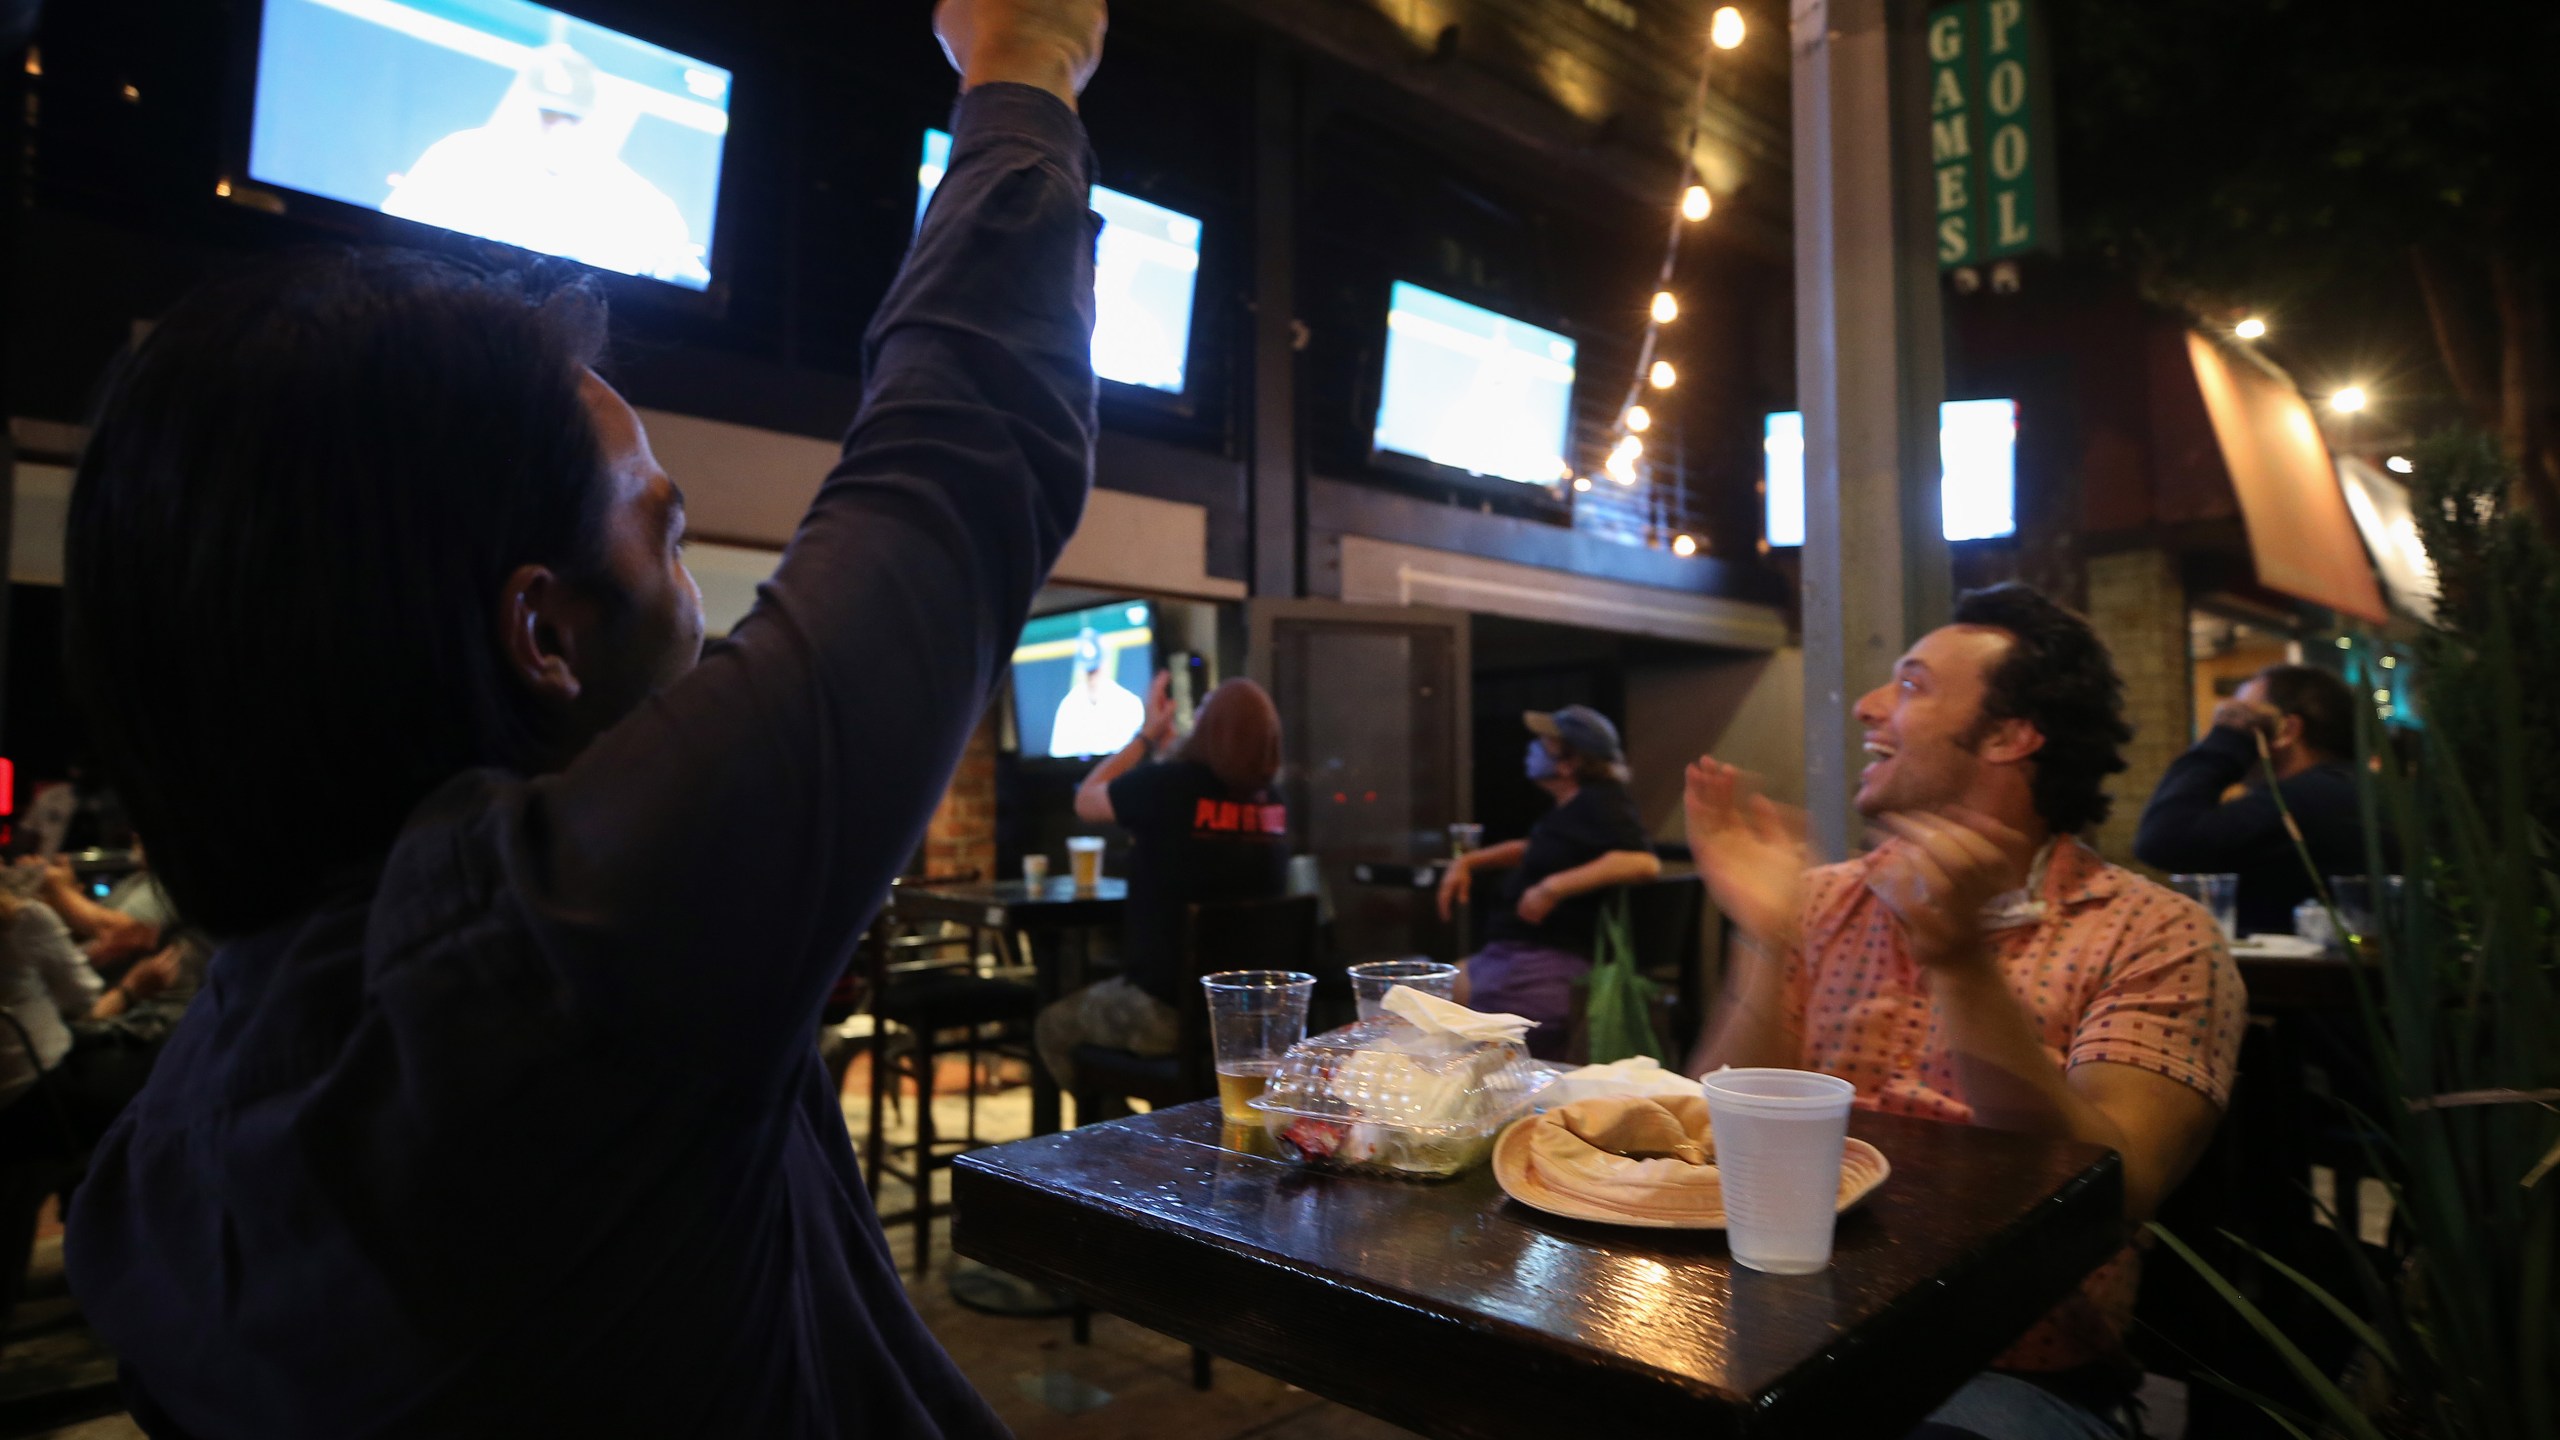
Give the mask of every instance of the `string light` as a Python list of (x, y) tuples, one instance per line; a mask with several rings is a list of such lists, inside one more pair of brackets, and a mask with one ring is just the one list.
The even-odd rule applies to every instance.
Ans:
[(1684, 533), (1675, 536), (1671, 547), (1675, 555), (1685, 558), (1696, 555), (1698, 546), (1694, 538)]
[(1656, 292), (1651, 302), (1650, 315), (1656, 324), (1669, 324), (1677, 319), (1679, 312), (1678, 300), (1669, 290)]
[(1611, 459), (1623, 461), (1630, 465), (1643, 457), (1644, 449), (1642, 440), (1635, 435), (1630, 434), (1621, 438), (1612, 453)]
[(1659, 390), (1669, 390), (1677, 384), (1678, 375), (1675, 367), (1668, 360), (1658, 360), (1650, 367), (1649, 380), (1652, 388)]
[(1581, 476), (1574, 479), (1572, 487), (1577, 493), (1587, 493), (1593, 488), (1589, 476)]
[(1643, 405), (1632, 406), (1626, 413), (1625, 420), (1626, 428), (1632, 432), (1642, 432), (1648, 430), (1652, 422), (1649, 412)]
[(1711, 195), (1704, 186), (1692, 184), (1684, 192), (1681, 204), (1681, 213), (1684, 219), (1691, 222), (1698, 222), (1707, 219), (1712, 212), (1713, 203)]
[(2387, 458), (2385, 462), (2386, 468), (2394, 473), (2406, 475), (2414, 472), (2414, 465), (2406, 456), (2394, 455)]
[(1744, 18), (1737, 8), (1727, 5), (1715, 11), (1711, 21), (1710, 38), (1715, 47), (1726, 50), (1736, 49), (1744, 41), (1746, 28)]
[(2334, 393), (2329, 402), (2332, 409), (2339, 414), (2354, 414), (2365, 409), (2368, 402), (2367, 392), (2360, 386), (2350, 385)]
[(2253, 341), (2264, 337), (2269, 330), (2263, 318), (2251, 316), (2240, 321), (2234, 328), (2234, 334), (2240, 339)]
[(1610, 479), (1623, 487), (1635, 484), (1636, 476), (1632, 460), (1620, 453), (1613, 453), (1604, 463), (1603, 469)]

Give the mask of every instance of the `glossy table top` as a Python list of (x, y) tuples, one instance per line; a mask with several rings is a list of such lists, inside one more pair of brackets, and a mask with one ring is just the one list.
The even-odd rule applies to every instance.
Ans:
[(1098, 1306), (1430, 1435), (1551, 1436), (1675, 1427), (1685, 1434), (1899, 1435), (2122, 1244), (2120, 1167), (2110, 1150), (1884, 1116), (1858, 1115), (1851, 1129), (1886, 1153), (1895, 1171), (1881, 1191), (1840, 1223), (1833, 1267), (1813, 1277), (1771, 1277), (1733, 1265), (1720, 1233), (1623, 1229), (1552, 1218), (1504, 1198), (1486, 1168), (1440, 1184), (1320, 1174), (1279, 1159), (1257, 1130), (1224, 1131), (1213, 1101), (971, 1153), (954, 1168), (955, 1245), (962, 1253), (1079, 1293)]

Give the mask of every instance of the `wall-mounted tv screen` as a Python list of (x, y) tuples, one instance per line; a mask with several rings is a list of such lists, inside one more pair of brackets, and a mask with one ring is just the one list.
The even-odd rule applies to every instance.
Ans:
[(1129, 743), (1145, 722), (1145, 699), (1155, 668), (1153, 609), (1146, 601), (1132, 600), (1035, 617), (1027, 621), (1012, 659), (1012, 687), (1016, 729), (1022, 754), (1028, 757), (1081, 758), (1115, 753)]
[[(1941, 464), (1942, 534), (1949, 541), (2005, 538), (2015, 534), (2015, 456), (2018, 408), (2014, 400), (1994, 399), (1943, 402), (1941, 410)], [(1765, 533), (1771, 547), (1802, 546), (1806, 535), (1804, 441), (1801, 413), (1777, 412), (1766, 416), (1764, 433)]]
[[(1095, 374), (1116, 382), (1177, 394), (1184, 390), (1203, 225), (1200, 219), (1097, 185), (1090, 202), (1104, 222), (1096, 254), (1096, 320), (1092, 351)], [(948, 167), (952, 136), (939, 130), (927, 130), (920, 164), (916, 224), (920, 228), (929, 200)]]
[(264, 0), (248, 167), (253, 180), (627, 274), (698, 290), (708, 288), (733, 76), (727, 70), (525, 0)]
[(1374, 433), (1375, 450), (1517, 483), (1546, 485), (1571, 476), (1568, 454), (1576, 343), (1561, 335), (1405, 282), (1396, 282), (1391, 291), (1383, 382)]

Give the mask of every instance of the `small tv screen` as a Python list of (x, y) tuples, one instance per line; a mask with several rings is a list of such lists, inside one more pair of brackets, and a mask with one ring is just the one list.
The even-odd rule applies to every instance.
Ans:
[[(2005, 538), (2015, 535), (2015, 458), (2018, 406), (2012, 399), (1945, 401), (1941, 408), (1941, 467), (1942, 536), (1949, 541)], [(1806, 514), (1803, 425), (1800, 412), (1777, 412), (1766, 416), (1764, 433), (1765, 535), (1772, 548), (1805, 544)]]
[(708, 288), (733, 78), (727, 70), (525, 0), (264, 0), (248, 166), (252, 180), (698, 292)]
[(1383, 382), (1373, 438), (1376, 450), (1503, 480), (1543, 485), (1571, 477), (1568, 449), (1577, 346), (1570, 338), (1406, 282), (1397, 282), (1391, 291)]
[[(1096, 319), (1092, 353), (1094, 372), (1104, 379), (1174, 394), (1184, 391), (1203, 225), (1197, 218), (1097, 185), (1091, 192), (1091, 206), (1104, 222), (1096, 253)], [(939, 130), (927, 130), (920, 164), (916, 224), (920, 228), (931, 197), (948, 167), (952, 136)]]
[(1027, 757), (1084, 758), (1116, 753), (1135, 737), (1145, 720), (1145, 699), (1155, 667), (1151, 605), (1135, 600), (1031, 618), (1012, 656), (1013, 705), (1021, 752)]

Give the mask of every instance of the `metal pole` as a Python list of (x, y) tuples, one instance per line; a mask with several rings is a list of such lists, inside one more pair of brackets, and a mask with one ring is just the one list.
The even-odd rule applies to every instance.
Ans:
[(1849, 855), (1862, 828), (1852, 806), (1862, 738), (1851, 711), (1860, 696), (1885, 681), (1899, 652), (1946, 613), (1950, 584), (1937, 489), (1937, 420), (1944, 366), (1927, 182), (1924, 14), (1917, 0), (1793, 0), (1792, 29), (1798, 398), (1804, 421), (1807, 536), (1802, 560), (1807, 796), (1812, 843), (1825, 859)]

